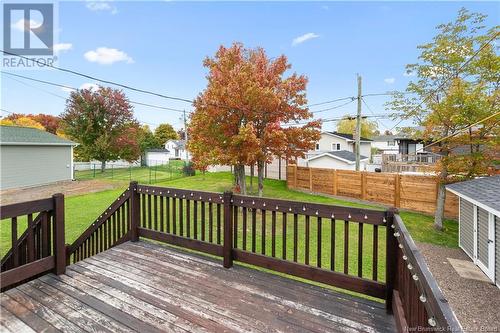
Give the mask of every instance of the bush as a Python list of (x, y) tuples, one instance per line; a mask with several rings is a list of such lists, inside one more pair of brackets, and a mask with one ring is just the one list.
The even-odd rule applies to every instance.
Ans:
[(186, 176), (195, 176), (195, 170), (194, 166), (192, 162), (188, 162), (188, 163), (184, 165), (182, 171), (185, 177)]

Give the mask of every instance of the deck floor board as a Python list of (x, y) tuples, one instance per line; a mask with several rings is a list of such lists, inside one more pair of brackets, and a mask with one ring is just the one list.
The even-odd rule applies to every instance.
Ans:
[(301, 282), (236, 264), (232, 269), (224, 269), (217, 259), (147, 242), (128, 242), (67, 267), (66, 274), (59, 276), (49, 274), (0, 294), (2, 307), (1, 331), (34, 332), (179, 332), (312, 332), (316, 333), (337, 332), (395, 332), (393, 317), (386, 314), (384, 304)]

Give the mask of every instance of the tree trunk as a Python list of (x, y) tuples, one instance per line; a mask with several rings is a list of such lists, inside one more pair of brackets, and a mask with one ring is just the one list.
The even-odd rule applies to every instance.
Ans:
[(104, 160), (105, 161), (101, 161), (101, 173), (104, 173), (106, 165), (106, 161)]
[(435, 215), (434, 228), (440, 231), (443, 229), (443, 223), (445, 206), (446, 192), (445, 188), (448, 172), (446, 166), (443, 166), (440, 175), (439, 179), (438, 192), (437, 198)]
[(257, 162), (258, 176), (258, 196), (261, 197), (263, 196), (263, 186), (264, 174), (265, 162), (263, 161), (259, 161)]
[(254, 170), (254, 166), (256, 165), (252, 164), (250, 167), (250, 193), (253, 193), (253, 186)]
[(240, 165), (238, 166), (239, 170), (239, 180), (240, 192), (242, 195), (246, 195), (247, 194), (246, 187), (246, 180), (245, 171), (245, 167), (244, 165)]

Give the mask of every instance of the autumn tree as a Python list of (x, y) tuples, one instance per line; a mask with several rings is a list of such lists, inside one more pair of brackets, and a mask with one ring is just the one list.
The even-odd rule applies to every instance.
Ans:
[(9, 126), (14, 126), (25, 127), (34, 128), (45, 131), (45, 129), (43, 125), (36, 121), (23, 115), (16, 118), (10, 118), (6, 117), (6, 118), (0, 120), (0, 125)]
[(137, 130), (137, 141), (139, 146), (141, 159), (141, 165), (143, 164), (145, 156), (146, 151), (149, 149), (161, 148), (162, 144), (158, 140), (151, 130), (148, 125), (142, 125)]
[(120, 159), (124, 159), (128, 161), (134, 161), (139, 157), (140, 151), (137, 141), (137, 130), (138, 124), (133, 115), (133, 108), (122, 91), (110, 88), (99, 87), (96, 91), (87, 89), (71, 92), (65, 110), (61, 116), (61, 125), (67, 136), (79, 143), (78, 149), (82, 156), (88, 159), (95, 159), (101, 161), (101, 172), (105, 170), (106, 161)]
[[(344, 116), (337, 124), (337, 132), (347, 134), (354, 134), (356, 129), (356, 118), (348, 116)], [(377, 122), (368, 120), (367, 118), (362, 118), (361, 123), (361, 137), (367, 138), (371, 138), (375, 135), (378, 130), (378, 126)]]
[(154, 133), (157, 141), (162, 145), (163, 145), (169, 140), (174, 140), (178, 139), (178, 135), (177, 133), (171, 124), (165, 123), (157, 126)]
[(238, 42), (228, 48), (221, 46), (214, 57), (205, 59), (204, 66), (209, 70), (207, 88), (194, 100), (195, 111), (191, 116), (189, 131), (189, 149), (197, 163), (232, 165), (235, 171), (237, 190), (246, 193), (245, 165), (257, 165), (259, 184), (259, 195), (262, 195), (264, 170), (265, 164), (271, 161), (274, 156), (290, 159), (299, 156), (304, 156), (305, 152), (314, 147), (314, 143), (319, 137), (319, 122), (308, 122), (302, 126), (281, 126), (286, 123), (299, 123), (312, 117), (306, 106), (307, 102), (305, 92), (307, 81), (305, 76), (295, 74), (285, 77), (285, 73), (292, 68), (283, 54), (271, 61), (262, 48), (246, 49)]
[[(38, 125), (33, 122), (35, 122), (41, 125), (45, 131), (49, 132), (56, 135), (59, 128), (60, 117), (47, 114), (30, 114), (12, 113), (3, 119), (11, 120), (14, 124), (17, 123), (24, 124), (28, 127), (35, 127), (41, 129)], [(26, 120), (31, 119), (32, 121)]]
[(461, 9), (455, 21), (437, 26), (438, 33), (431, 42), (418, 46), (421, 52), (417, 63), (407, 65), (407, 72), (414, 74), (415, 79), (408, 84), (405, 93), (396, 93), (393, 100), (387, 105), (396, 112), (395, 116), (412, 120), (425, 129), (418, 134), (428, 144), (427, 148), (442, 156), (439, 165), (439, 185), (434, 227), (439, 230), (443, 228), (442, 224), (446, 194), (445, 184), (454, 180), (468, 178), (484, 173), (488, 165), (495, 159), (494, 155), (500, 148), (499, 136), (500, 110), (499, 105), (500, 59), (495, 50), (495, 43), (498, 43), (499, 30), (497, 26), (485, 32), (484, 21), (486, 16)]

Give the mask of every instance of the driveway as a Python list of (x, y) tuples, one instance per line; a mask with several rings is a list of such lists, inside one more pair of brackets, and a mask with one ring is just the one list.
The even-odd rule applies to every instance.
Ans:
[(465, 332), (500, 332), (500, 289), (490, 282), (476, 280), (465, 278), (460, 276), (450, 263), (448, 258), (461, 260), (465, 260), (470, 262), (470, 258), (459, 248), (447, 248), (430, 244), (418, 243), (417, 245), (421, 252), (424, 256), (430, 270), (436, 279), (445, 296), (449, 302)]
[(59, 182), (47, 185), (18, 189), (9, 189), (0, 191), (0, 205), (12, 204), (13, 203), (28, 201), (49, 197), (56, 193), (62, 193), (66, 196), (69, 196), (83, 194), (94, 192), (99, 192), (105, 190), (123, 187), (122, 182), (112, 182), (104, 180), (85, 180), (81, 181), (67, 181)]

